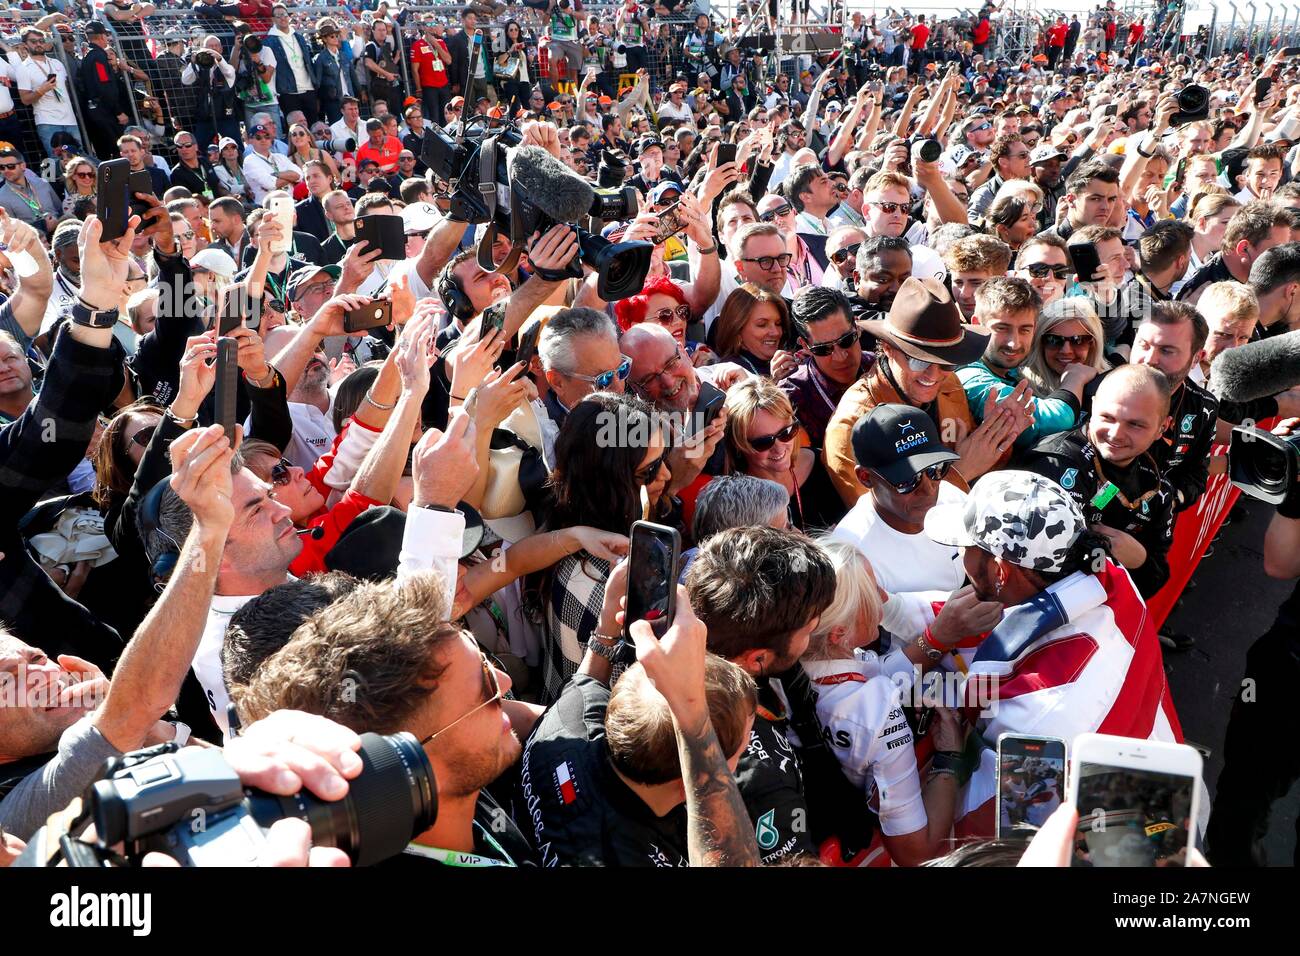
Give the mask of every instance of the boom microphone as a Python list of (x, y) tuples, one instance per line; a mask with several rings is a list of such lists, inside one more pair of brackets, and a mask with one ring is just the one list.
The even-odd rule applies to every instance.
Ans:
[(592, 187), (543, 148), (529, 145), (515, 148), (507, 154), (507, 168), (512, 188), (556, 223), (575, 223), (580, 219), (591, 214), (596, 195)]
[(1300, 329), (1267, 338), (1225, 351), (1213, 360), (1209, 382), (1210, 391), (1221, 401), (1248, 402), (1278, 394), (1300, 384)]

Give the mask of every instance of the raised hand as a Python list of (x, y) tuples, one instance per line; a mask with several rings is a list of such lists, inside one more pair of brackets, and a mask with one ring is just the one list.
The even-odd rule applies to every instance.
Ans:
[(472, 487), (479, 472), (475, 451), (475, 433), (473, 424), (462, 408), (452, 410), (447, 430), (429, 429), (417, 444), (413, 453), (414, 505), (419, 508), (430, 504), (454, 509)]
[(173, 472), (169, 480), (172, 488), (193, 513), (195, 521), (201, 528), (225, 533), (234, 519), (231, 466), (234, 450), (221, 425), (215, 424), (204, 428), (191, 430), (173, 441), (169, 449)]

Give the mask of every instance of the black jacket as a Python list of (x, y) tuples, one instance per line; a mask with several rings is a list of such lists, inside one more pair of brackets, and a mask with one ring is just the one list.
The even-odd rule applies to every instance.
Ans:
[(179, 162), (172, 167), (171, 178), (171, 185), (185, 187), (194, 195), (208, 194), (213, 198), (219, 198), (227, 195), (227, 191), (218, 181), (212, 168), (205, 159), (200, 159), (198, 170), (192, 169)]
[(78, 75), (85, 106), (89, 111), (107, 111), (115, 116), (126, 111), (125, 105), (120, 98), (120, 86), (117, 80), (117, 75), (110, 66), (106, 52), (98, 47), (91, 45), (78, 67)]
[(466, 77), (469, 66), (469, 36), (463, 30), (453, 35), (445, 38), (448, 51), (452, 57), (450, 68), (449, 80), (454, 93), (464, 93), (462, 87)]
[(1185, 381), (1173, 397), (1170, 410), (1171, 424), (1151, 448), (1151, 452), (1165, 480), (1170, 484), (1175, 496), (1174, 511), (1181, 511), (1194, 505), (1206, 488), (1210, 455), (1215, 437), (1218, 414), (1218, 402), (1209, 392), (1189, 380)]
[(302, 232), (315, 238), (318, 244), (323, 244), (332, 234), (321, 201), (313, 196), (309, 196), (295, 204), (297, 219), (297, 228), (294, 232)]
[[(1098, 452), (1089, 442), (1083, 428), (1046, 436), (1022, 454), (1017, 467), (1043, 475), (1057, 482), (1078, 504), (1090, 526), (1099, 523), (1132, 535), (1146, 549), (1147, 557), (1143, 564), (1127, 570), (1142, 596), (1149, 600), (1169, 579), (1168, 550), (1172, 541), (1175, 495), (1150, 454), (1141, 456), (1124, 468), (1098, 461)], [(1103, 504), (1094, 504), (1094, 498), (1112, 482), (1120, 491)]]

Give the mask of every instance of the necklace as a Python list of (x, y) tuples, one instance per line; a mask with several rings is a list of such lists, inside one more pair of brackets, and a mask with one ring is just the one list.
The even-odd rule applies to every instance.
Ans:
[[(1130, 501), (1120, 490), (1118, 486), (1106, 476), (1101, 466), (1101, 459), (1099, 455), (1094, 458), (1094, 467), (1099, 477), (1115, 489), (1115, 497), (1126, 510), (1135, 511), (1158, 493), (1159, 487), (1146, 492), (1134, 501)], [(1152, 463), (1153, 468), (1157, 467), (1148, 452), (1147, 457)], [(1157, 468), (1157, 477), (1159, 473)]]

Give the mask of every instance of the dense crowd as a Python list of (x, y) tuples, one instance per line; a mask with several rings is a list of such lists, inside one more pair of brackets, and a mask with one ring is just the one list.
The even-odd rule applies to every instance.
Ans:
[[(379, 5), (354, 21), (259, 0), (198, 0), (193, 32), (160, 28), (153, 5), (113, 0), (94, 12), (72, 4), (25, 24), (0, 76), (0, 695), (0, 865), (122, 754), (166, 742), (226, 744), (232, 765), (261, 786), (339, 798), (362, 732), (414, 734), (437, 779), (438, 819), (387, 865), (917, 865), (994, 834), (997, 736), (1094, 732), (1182, 742), (1163, 655), (1187, 651), (1195, 636), (1155, 630), (1144, 608), (1169, 580), (1174, 524), (1228, 466), (1222, 447), (1234, 425), (1267, 422), (1285, 436), (1300, 418), (1300, 389), (1245, 403), (1211, 394), (1216, 357), (1300, 326), (1300, 61), (1281, 52), (1195, 56), (1160, 43), (1162, 18), (1126, 20), (1109, 3), (1081, 21), (1048, 21), (1016, 61), (994, 5), (963, 21), (848, 15), (832, 52), (777, 55), (767, 4), (721, 24), (668, 0), (587, 11), (575, 0), (478, 3), (433, 15)], [(465, 211), (469, 169), (447, 169), (445, 142), (510, 125), (557, 182), (598, 185), (619, 216), (516, 230)], [(1262, 765), (1250, 745), (1276, 710), (1235, 714), (1206, 841), (1214, 864), (1249, 863), (1290, 763)], [(624, 620), (630, 528), (639, 519), (675, 529), (683, 547), (671, 627)], [(99, 164), (119, 156), (148, 181), (123, 237), (103, 242)], [(1279, 506), (1262, 549), (1269, 576), (1300, 577), (1300, 491)], [(1251, 675), (1280, 683), (1295, 672), (1296, 595), (1251, 655)], [(1016, 815), (1040, 824), (1065, 796), (1058, 774), (1019, 777)], [(598, 249), (625, 249), (645, 280), (614, 293)], [(223, 428), (217, 356), (233, 339), (235, 433)], [(385, 310), (381, 323), (352, 324), (368, 306)], [(378, 240), (396, 222), (402, 255)], [(952, 693), (921, 700), (934, 678)]]

